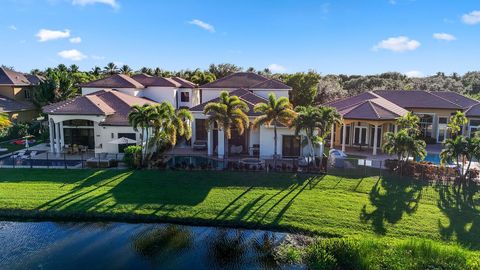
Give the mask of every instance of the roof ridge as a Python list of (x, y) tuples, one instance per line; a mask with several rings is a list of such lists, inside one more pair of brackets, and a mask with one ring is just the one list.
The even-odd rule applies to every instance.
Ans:
[[(399, 115), (398, 113), (386, 107), (381, 105), (374, 101), (375, 99), (370, 100), (378, 106), (382, 107), (384, 110), (388, 111), (393, 114), (398, 115)], [(382, 99), (390, 103), (395, 106), (397, 106), (402, 109), (404, 109), (401, 106), (397, 105), (394, 103), (384, 98), (380, 97)]]
[(368, 104), (372, 109), (376, 115), (379, 120), (381, 118), (379, 114), (375, 108), (372, 103), (373, 103), (372, 100), (366, 100), (366, 101)]
[(85, 98), (99, 110), (105, 113), (106, 116), (107, 114), (107, 112), (101, 109), (98, 104), (97, 104), (91, 99), (97, 99), (105, 105), (112, 110), (113, 113), (117, 112), (109, 105), (98, 96), (96, 95), (86, 95)]

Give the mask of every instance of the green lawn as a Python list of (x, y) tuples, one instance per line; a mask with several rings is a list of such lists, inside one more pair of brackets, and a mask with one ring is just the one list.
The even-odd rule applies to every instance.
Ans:
[(331, 176), (309, 178), (284, 174), (217, 172), (130, 171), (109, 170), (97, 171), (88, 170), (1, 169), (0, 174), (0, 215), (11, 217), (15, 215), (37, 217), (107, 217), (111, 219), (132, 219), (140, 217), (160, 221), (190, 222), (213, 225), (218, 224), (308, 231), (327, 236), (383, 236), (396, 238), (417, 237), (455, 242), (474, 249), (480, 249), (480, 196), (476, 188), (458, 190), (451, 187), (422, 184), (415, 182), (386, 179), (380, 180), (376, 177), (354, 179)]

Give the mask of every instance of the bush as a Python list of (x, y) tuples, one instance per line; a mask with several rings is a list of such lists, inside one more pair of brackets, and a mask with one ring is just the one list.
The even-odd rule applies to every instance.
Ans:
[(142, 146), (132, 145), (127, 147), (124, 150), (124, 162), (131, 168), (137, 168), (141, 167)]

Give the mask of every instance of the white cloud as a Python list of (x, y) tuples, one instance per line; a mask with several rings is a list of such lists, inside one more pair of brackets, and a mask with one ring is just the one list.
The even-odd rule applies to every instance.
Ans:
[(35, 35), (38, 37), (38, 41), (43, 42), (51, 40), (61, 39), (70, 37), (70, 30), (67, 29), (63, 31), (57, 30), (42, 29)]
[(404, 73), (407, 77), (414, 78), (424, 77), (424, 75), (421, 71), (415, 70), (411, 70), (413, 71), (409, 71)]
[(472, 25), (480, 23), (480, 10), (476, 10), (466, 14), (465, 13), (462, 17), (462, 20), (464, 23)]
[(450, 34), (444, 33), (434, 33), (433, 35), (433, 39), (434, 38), (439, 40), (452, 41), (456, 40), (456, 37)]
[(83, 6), (95, 4), (105, 4), (111, 6), (111, 7), (116, 9), (120, 7), (120, 6), (117, 1), (118, 0), (73, 0), (72, 3), (74, 5), (78, 5)]
[(88, 57), (76, 49), (71, 49), (73, 50), (64, 50), (59, 52), (58, 55), (63, 58), (66, 59), (74, 61), (79, 61), (84, 59)]
[(13, 31), (16, 31), (17, 29), (18, 28), (14, 25), (11, 25), (7, 28)]
[(216, 32), (215, 31), (215, 29), (213, 25), (207, 23), (197, 19), (193, 19), (192, 21), (189, 21), (189, 24), (192, 24), (197, 26), (212, 33)]
[(396, 37), (391, 37), (385, 40), (380, 41), (380, 42), (372, 48), (376, 51), (381, 49), (390, 50), (396, 52), (398, 52), (411, 51), (416, 49), (421, 45), (420, 42), (411, 39), (405, 36), (400, 36)]
[(286, 70), (287, 69), (283, 66), (278, 64), (270, 64), (268, 67), (268, 69), (275, 73), (276, 72), (285, 72)]
[(83, 40), (79, 37), (72, 37), (74, 38), (70, 38), (69, 41), (72, 43), (81, 43), (82, 41)]

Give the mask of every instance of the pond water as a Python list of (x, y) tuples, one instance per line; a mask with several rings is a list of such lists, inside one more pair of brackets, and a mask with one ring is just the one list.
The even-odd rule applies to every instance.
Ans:
[(285, 233), (269, 232), (254, 230), (243, 230), (185, 226), (166, 224), (93, 223), (39, 222), (20, 222), (0, 221), (0, 269), (301, 269), (301, 266), (283, 265), (278, 265), (269, 254), (273, 245), (285, 237)]

